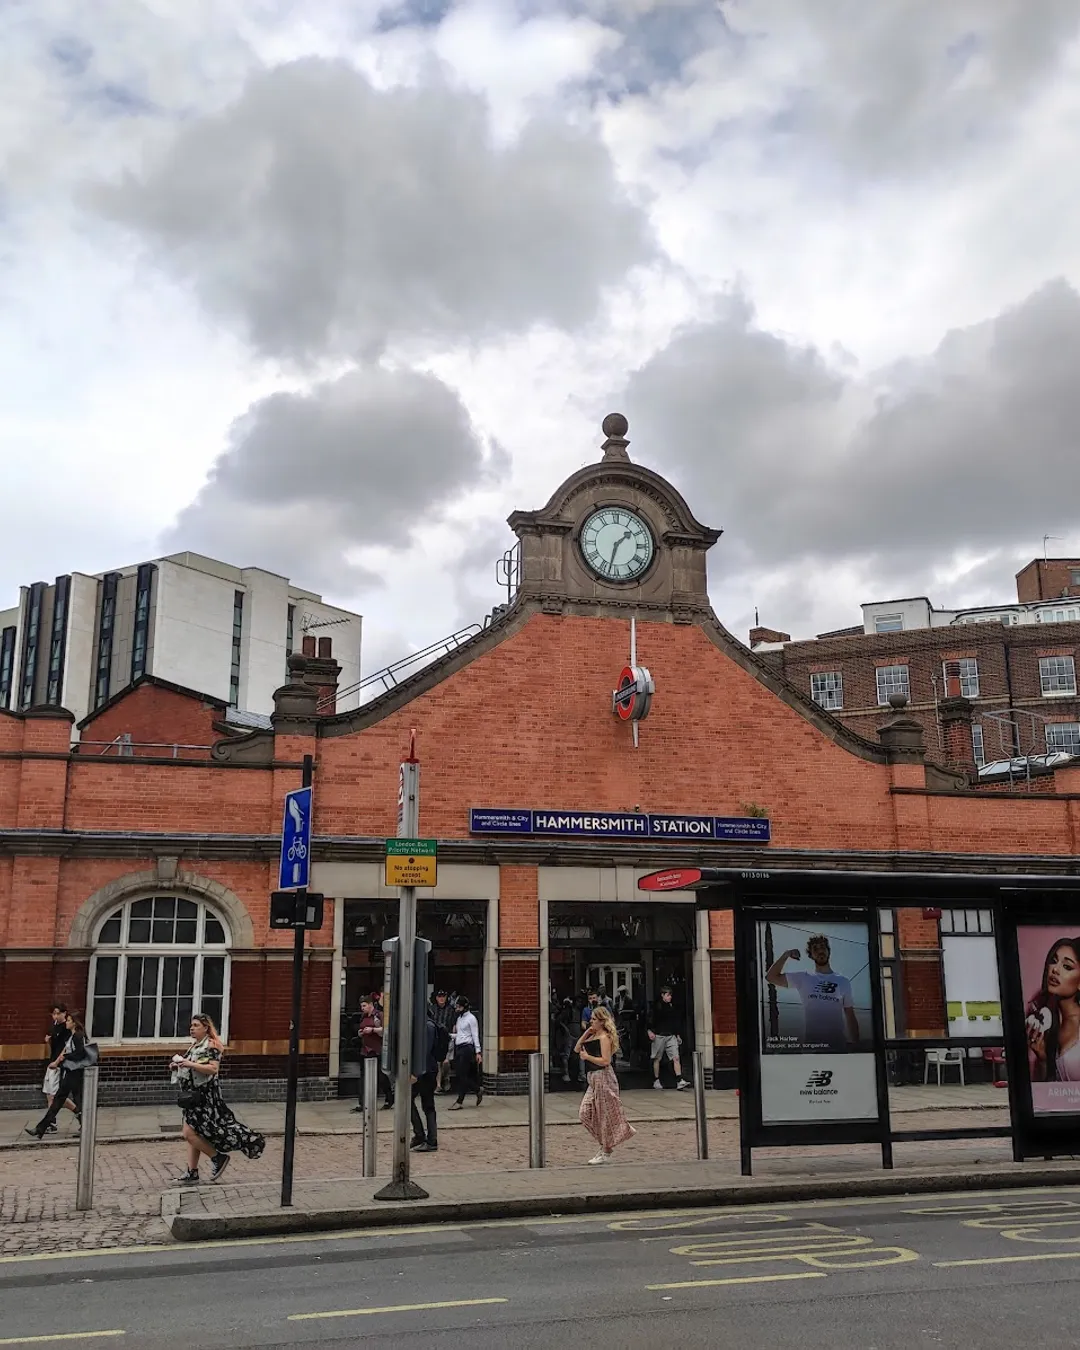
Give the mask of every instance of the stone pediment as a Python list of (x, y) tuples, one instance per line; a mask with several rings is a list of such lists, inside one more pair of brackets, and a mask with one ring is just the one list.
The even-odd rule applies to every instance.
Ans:
[[(541, 510), (514, 512), (507, 521), (521, 542), (520, 599), (540, 601), (547, 612), (627, 613), (634, 610), (655, 619), (666, 615), (672, 621), (690, 621), (710, 613), (705, 556), (722, 532), (699, 523), (679, 491), (654, 470), (632, 463), (627, 452), (626, 418), (613, 413), (604, 420), (604, 456), (598, 463), (583, 467), (564, 481)], [(652, 557), (642, 573), (630, 579), (598, 575), (587, 559), (581, 531), (591, 517), (606, 508), (629, 512), (646, 525), (652, 540)]]

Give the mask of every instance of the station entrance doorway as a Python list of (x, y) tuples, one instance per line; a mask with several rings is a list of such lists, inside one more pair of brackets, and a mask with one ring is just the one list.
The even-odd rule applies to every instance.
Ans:
[[(345, 900), (338, 1089), (340, 1096), (358, 1096), (362, 1066), (357, 1033), (361, 999), (382, 989), (384, 974), (383, 941), (398, 934), (399, 906), (396, 901)], [(444, 988), (451, 996), (466, 995), (483, 1031), (486, 1011), (483, 1001), (488, 902), (467, 900), (445, 902), (424, 900), (418, 907), (417, 932), (432, 942), (427, 995)]]
[[(694, 1049), (694, 1014), (693, 961), (696, 927), (694, 904), (628, 904), (553, 902), (549, 905), (548, 930), (550, 996), (549, 1017), (549, 1083), (553, 1089), (583, 1087), (579, 1063), (568, 1052), (580, 1033), (581, 1014), (589, 988), (596, 988), (610, 1003), (618, 1025), (621, 1047), (615, 1066), (623, 1088), (648, 1087), (653, 1080), (647, 1022), (663, 987), (671, 987), (686, 1056)], [(662, 1075), (665, 1086), (673, 1085), (673, 1069), (665, 1064)]]

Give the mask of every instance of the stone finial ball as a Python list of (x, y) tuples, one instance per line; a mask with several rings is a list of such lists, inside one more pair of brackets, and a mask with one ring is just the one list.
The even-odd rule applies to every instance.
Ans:
[(602, 430), (607, 437), (616, 438), (624, 438), (628, 430), (628, 419), (620, 413), (610, 413), (603, 419)]
[(889, 696), (889, 705), (895, 710), (899, 710), (907, 706), (908, 702), (908, 696), (900, 692), (895, 692)]

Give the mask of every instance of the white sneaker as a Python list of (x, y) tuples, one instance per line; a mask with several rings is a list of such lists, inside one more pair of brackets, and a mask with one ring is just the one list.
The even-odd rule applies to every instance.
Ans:
[(676, 1085), (676, 1090), (681, 1091), (691, 1087), (690, 1083), (683, 1079), (679, 1079)]
[(588, 1165), (594, 1165), (601, 1164), (607, 1161), (609, 1155), (602, 1150), (588, 1161)]
[(663, 1087), (658, 1078), (654, 1082), (654, 1090), (663, 1090)]

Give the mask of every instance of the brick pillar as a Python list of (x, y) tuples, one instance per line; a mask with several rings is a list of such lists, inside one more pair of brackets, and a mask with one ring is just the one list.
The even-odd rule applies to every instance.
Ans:
[(485, 1009), (485, 1019), (497, 1016), (498, 1066), (485, 1066), (487, 1076), (496, 1071), (495, 1090), (499, 1093), (520, 1093), (527, 1090), (527, 1063), (529, 1053), (540, 1050), (540, 1022), (541, 1010), (538, 873), (533, 866), (504, 865), (500, 867), (498, 972), (499, 984), (498, 1009)]
[(976, 773), (972, 735), (974, 707), (970, 700), (960, 695), (952, 695), (939, 702), (938, 711), (943, 733), (945, 761), (947, 765), (972, 775)]
[(712, 1006), (713, 1060), (713, 1085), (720, 1087), (734, 1086), (734, 1075), (737, 1065), (737, 1033), (735, 992), (734, 935), (734, 913), (728, 909), (709, 913), (709, 945)]

